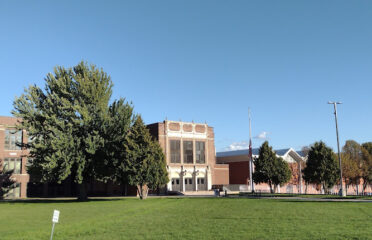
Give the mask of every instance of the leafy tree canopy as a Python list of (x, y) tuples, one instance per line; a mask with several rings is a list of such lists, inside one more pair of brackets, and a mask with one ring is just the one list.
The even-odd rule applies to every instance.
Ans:
[(371, 160), (372, 156), (369, 152), (372, 146), (371, 143), (365, 143), (361, 145), (353, 140), (347, 140), (342, 150), (342, 162), (343, 176), (347, 184), (355, 184), (355, 185), (360, 183), (360, 179), (363, 179), (363, 192), (366, 187), (371, 181), (371, 167), (372, 163)]
[(26, 130), (33, 141), (24, 146), (30, 150), (30, 165), (28, 170), (32, 177), (42, 182), (60, 182), (70, 177), (77, 183), (82, 184), (80, 198), (86, 198), (85, 183), (91, 178), (97, 178), (104, 175), (102, 172), (105, 159), (103, 149), (105, 145), (104, 132), (105, 121), (107, 121), (109, 108), (109, 102), (112, 92), (112, 83), (110, 77), (102, 70), (93, 65), (89, 66), (83, 62), (72, 68), (55, 67), (54, 74), (50, 73), (46, 76), (44, 90), (35, 85), (31, 86), (19, 97), (14, 102), (14, 115), (22, 119), (18, 127)]
[(309, 183), (321, 184), (325, 190), (332, 187), (336, 183), (338, 179), (339, 169), (335, 155), (331, 148), (328, 147), (324, 142), (320, 141), (321, 142), (315, 142), (311, 147), (308, 156), (308, 158), (305, 169), (303, 170), (304, 174), (304, 180)]
[(367, 143), (363, 143), (362, 146), (363, 147), (370, 153), (368, 154), (371, 154), (372, 156), (372, 142), (365, 142)]
[(350, 184), (359, 184), (359, 181), (361, 177), (361, 170), (360, 170), (362, 158), (362, 148), (359, 143), (353, 140), (347, 140), (344, 145), (342, 149), (342, 163), (343, 177), (347, 185)]
[(105, 139), (107, 139), (104, 150), (105, 161), (101, 163), (103, 164), (101, 168), (104, 169), (101, 178), (113, 181), (120, 184), (124, 184), (128, 183), (126, 171), (125, 159), (126, 157), (126, 150), (125, 146), (126, 142), (126, 138), (129, 133), (134, 121), (133, 106), (126, 102), (122, 98), (114, 101), (110, 106), (108, 112), (108, 117), (105, 122), (103, 126), (103, 135)]
[(291, 172), (289, 167), (287, 163), (281, 158), (277, 157), (275, 153), (269, 145), (266, 140), (261, 146), (259, 150), (259, 154), (258, 158), (254, 159), (255, 171), (253, 174), (253, 179), (255, 183), (265, 183), (269, 184), (271, 192), (273, 192), (273, 186), (282, 185), (288, 182), (291, 176)]
[(365, 192), (365, 190), (368, 184), (372, 184), (372, 155), (370, 152), (371, 149), (368, 147), (370, 147), (369, 143), (361, 145), (363, 146), (361, 150), (361, 164), (360, 166), (361, 176), (363, 180), (363, 192)]

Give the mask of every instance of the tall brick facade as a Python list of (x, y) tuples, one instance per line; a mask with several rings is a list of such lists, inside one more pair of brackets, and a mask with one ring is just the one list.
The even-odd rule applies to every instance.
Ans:
[(170, 181), (167, 185), (168, 191), (193, 191), (210, 190), (213, 185), (221, 185), (229, 183), (229, 178), (228, 165), (216, 163), (214, 139), (214, 129), (206, 124), (182, 122), (170, 121), (165, 121), (148, 125), (150, 132), (159, 142), (166, 157), (167, 165)]
[(16, 184), (15, 188), (11, 190), (8, 197), (13, 198), (25, 198), (27, 195), (27, 184), (29, 180), (29, 176), (26, 171), (27, 157), (28, 152), (20, 148), (16, 145), (14, 140), (19, 140), (25, 143), (27, 142), (27, 135), (25, 131), (16, 131), (15, 127), (18, 120), (17, 118), (0, 116), (0, 167), (5, 168), (9, 170), (14, 170), (13, 177), (11, 178), (15, 180)]

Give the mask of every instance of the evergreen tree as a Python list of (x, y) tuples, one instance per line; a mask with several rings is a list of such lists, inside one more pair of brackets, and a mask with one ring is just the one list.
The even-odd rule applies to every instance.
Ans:
[(126, 151), (125, 164), (125, 171), (129, 184), (137, 186), (138, 192), (140, 199), (146, 199), (149, 188), (156, 188), (168, 183), (168, 177), (164, 155), (158, 142), (153, 140), (148, 130), (144, 124), (141, 117), (139, 115), (135, 120), (130, 132), (127, 137), (125, 147)]
[(281, 158), (277, 157), (275, 153), (269, 145), (266, 140), (261, 146), (259, 150), (259, 154), (258, 158), (254, 159), (255, 172), (253, 174), (253, 179), (255, 183), (266, 183), (269, 185), (271, 193), (275, 192), (274, 191), (273, 186), (276, 188), (277, 185), (282, 185), (286, 183), (290, 180), (291, 174), (290, 168), (286, 162)]
[(166, 167), (165, 154), (164, 156), (163, 150), (157, 140), (152, 142), (152, 146), (154, 157), (154, 163), (152, 166), (152, 171), (153, 175), (152, 179), (153, 180), (148, 183), (149, 188), (154, 190), (159, 189), (169, 182), (168, 173)]
[(45, 79), (45, 86), (44, 90), (34, 85), (25, 90), (25, 93), (14, 100), (14, 115), (22, 119), (18, 127), (26, 130), (33, 141), (24, 145), (30, 152), (30, 166), (28, 170), (33, 179), (37, 179), (42, 182), (55, 182), (60, 183), (69, 177), (79, 184), (79, 199), (85, 200), (87, 196), (86, 184), (89, 180), (99, 176), (105, 161), (103, 151), (105, 143), (102, 127), (107, 117), (108, 104), (112, 91), (112, 83), (110, 77), (104, 72), (93, 65), (89, 66), (83, 62), (72, 68), (56, 67), (53, 74), (49, 73)]
[(4, 198), (14, 185), (15, 183), (13, 179), (11, 177), (13, 173), (13, 170), (8, 170), (10, 171), (5, 170), (3, 165), (0, 165), (0, 200)]
[(308, 154), (308, 158), (306, 166), (304, 170), (304, 177), (305, 181), (309, 183), (320, 184), (323, 188), (326, 191), (337, 183), (338, 178), (339, 174), (339, 168), (336, 157), (334, 153), (331, 148), (321, 141), (320, 142), (316, 142), (312, 145)]

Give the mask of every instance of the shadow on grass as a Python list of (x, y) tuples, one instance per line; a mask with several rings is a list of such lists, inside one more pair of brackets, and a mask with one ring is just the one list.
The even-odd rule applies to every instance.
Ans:
[(3, 203), (77, 203), (92, 202), (96, 202), (115, 201), (119, 201), (124, 200), (129, 198), (88, 198), (87, 200), (83, 201), (76, 199), (77, 198), (55, 199), (50, 198), (44, 199), (40, 198), (38, 199), (16, 199), (14, 200), (10, 199), (0, 200), (0, 204)]

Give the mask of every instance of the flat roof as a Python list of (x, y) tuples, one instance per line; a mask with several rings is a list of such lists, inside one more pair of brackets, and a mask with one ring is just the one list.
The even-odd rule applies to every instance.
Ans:
[[(234, 150), (230, 151), (218, 152), (216, 154), (217, 157), (230, 157), (235, 156), (248, 155), (249, 153), (249, 149), (242, 149), (240, 150)], [(284, 156), (290, 149), (291, 148), (285, 148), (287, 149), (282, 149), (274, 150), (276, 154), (280, 156)], [(252, 150), (252, 154), (255, 155), (259, 155), (259, 148), (253, 148)]]

